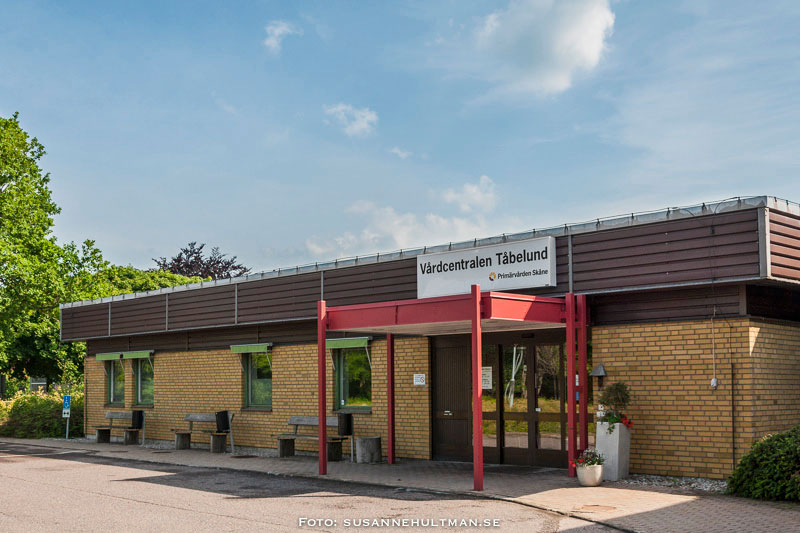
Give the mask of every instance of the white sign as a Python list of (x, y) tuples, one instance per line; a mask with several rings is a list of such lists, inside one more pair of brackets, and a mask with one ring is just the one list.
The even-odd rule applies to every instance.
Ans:
[(555, 238), (551, 236), (503, 244), (417, 256), (417, 297), (422, 298), (469, 293), (472, 284), (479, 284), (482, 290), (491, 291), (538, 287), (556, 286), (556, 269)]
[(482, 389), (487, 389), (492, 390), (492, 366), (483, 366), (482, 369)]
[(62, 409), (62, 418), (70, 418), (70, 409)]
[(414, 386), (425, 386), (426, 384), (426, 374), (414, 374), (413, 377), (413, 382)]

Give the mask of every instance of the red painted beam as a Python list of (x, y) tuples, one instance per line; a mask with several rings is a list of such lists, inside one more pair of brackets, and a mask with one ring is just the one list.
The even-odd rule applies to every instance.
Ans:
[[(448, 322), (466, 322), (472, 319), (469, 308), (470, 294), (423, 299), (394, 301), (369, 304), (334, 307), (328, 308), (328, 330), (343, 331), (370, 327), (374, 328)], [(558, 324), (564, 321), (564, 301), (560, 299), (490, 292), (479, 295), (484, 307), (483, 319), (545, 322)]]
[(395, 464), (395, 402), (394, 395), (395, 391), (394, 378), (394, 336), (388, 333), (386, 338), (387, 348), (387, 391), (388, 417), (388, 464)]
[(576, 449), (576, 400), (575, 395), (576, 391), (575, 380), (575, 349), (576, 345), (575, 332), (575, 299), (573, 293), (566, 293), (566, 312), (567, 316), (566, 329), (566, 366), (568, 422), (568, 460), (570, 463), (568, 471), (571, 478), (576, 475), (575, 467), (571, 463), (577, 458)]
[(327, 449), (326, 398), (326, 335), (327, 323), (326, 302), (322, 300), (317, 304), (318, 322), (317, 326), (318, 358), (318, 430), (319, 446), (318, 444), (319, 464), (319, 474), (323, 475), (327, 474)]
[(481, 297), (479, 285), (472, 285), (472, 300), (469, 307), (472, 317), (472, 386), (473, 408), (473, 462), (474, 490), (483, 491), (483, 445), (482, 404), (482, 358)]
[(588, 404), (589, 383), (587, 366), (588, 348), (587, 337), (588, 315), (587, 300), (586, 295), (577, 295), (577, 319), (578, 367), (578, 373), (580, 381), (580, 427), (579, 432), (580, 438), (579, 453), (588, 448), (588, 419), (589, 415)]
[(516, 321), (543, 322), (559, 324), (564, 321), (565, 315), (564, 301), (560, 299), (544, 298), (539, 299), (535, 297), (521, 298), (514, 295), (505, 295), (498, 293), (485, 293), (483, 298), (484, 306), (484, 319), (498, 319)]

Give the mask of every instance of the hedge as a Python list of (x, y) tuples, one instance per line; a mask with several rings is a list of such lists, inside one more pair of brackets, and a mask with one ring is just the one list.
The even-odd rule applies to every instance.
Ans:
[[(0, 436), (23, 438), (35, 438), (64, 437), (66, 420), (62, 418), (63, 395), (58, 392), (51, 393), (30, 392), (19, 393), (10, 400), (0, 402)], [(84, 435), (83, 423), (84, 397), (81, 393), (72, 395), (71, 402), (70, 434), (76, 437)]]
[(727, 493), (756, 499), (800, 501), (800, 424), (785, 432), (767, 436), (753, 444), (752, 448), (741, 460), (728, 481)]

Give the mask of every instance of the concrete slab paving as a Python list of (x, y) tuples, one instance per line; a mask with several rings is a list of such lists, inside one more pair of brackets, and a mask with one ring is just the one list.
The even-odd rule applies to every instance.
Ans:
[[(381, 464), (355, 464), (344, 461), (329, 463), (329, 479), (404, 488), (476, 495), (501, 499), (629, 531), (655, 532), (720, 531), (800, 531), (800, 505), (790, 503), (760, 502), (735, 497), (661, 487), (634, 486), (618, 483), (605, 483), (599, 487), (580, 487), (576, 479), (567, 477), (565, 470), (532, 467), (500, 466), (487, 466), (485, 473), (485, 491), (476, 494), (472, 490), (472, 464), (434, 461), (402, 461), (395, 465)], [(65, 452), (71, 450), (86, 450), (103, 457), (122, 457), (133, 460), (189, 466), (232, 469), (318, 479), (316, 457), (298, 456), (290, 458), (233, 456), (229, 454), (212, 454), (205, 450), (168, 450), (116, 444), (98, 444), (84, 441), (0, 439), (4, 441), (46, 446)]]

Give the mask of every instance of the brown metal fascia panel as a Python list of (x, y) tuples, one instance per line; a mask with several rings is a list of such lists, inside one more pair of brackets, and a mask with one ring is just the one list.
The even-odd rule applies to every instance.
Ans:
[[(666, 288), (674, 284), (683, 284), (691, 282), (698, 283), (710, 283), (712, 276), (709, 269), (705, 269), (677, 272), (667, 272), (659, 274), (649, 274), (638, 276), (623, 276), (618, 278), (576, 282), (575, 292), (604, 291), (610, 291), (628, 288), (646, 288), (652, 286), (662, 286)], [(722, 267), (714, 267), (713, 272), (713, 278), (719, 281), (734, 281), (759, 276), (758, 263), (753, 264), (737, 265)]]
[(784, 278), (792, 280), (800, 280), (800, 218), (791, 215), (770, 210), (767, 222), (767, 236), (765, 244), (767, 246), (770, 276)]
[(705, 228), (726, 226), (731, 225), (736, 226), (742, 223), (751, 223), (754, 230), (757, 217), (757, 208), (735, 212), (715, 215), (708, 215), (654, 223), (587, 233), (577, 234), (573, 236), (573, 245), (585, 245), (593, 243), (605, 243), (609, 241), (662, 234), (670, 234), (677, 233)]
[(572, 252), (575, 254), (619, 248), (632, 248), (656, 244), (666, 244), (674, 242), (693, 240), (699, 240), (698, 245), (712, 236), (733, 234), (740, 233), (750, 235), (750, 237), (744, 236), (741, 241), (757, 240), (757, 222), (754, 220), (735, 224), (721, 225), (712, 227), (701, 227), (679, 231), (671, 232), (656, 233), (634, 237), (626, 237), (610, 238), (605, 241), (582, 244), (574, 243)]
[(62, 309), (62, 337), (64, 341), (76, 340), (88, 337), (106, 335), (108, 334), (108, 304), (98, 304), (96, 305), (77, 308), (68, 308)]
[(609, 259), (602, 261), (583, 262), (575, 265), (574, 274), (584, 274), (588, 272), (616, 271), (621, 268), (659, 265), (666, 270), (696, 268), (690, 265), (689, 261), (694, 261), (712, 258), (720, 258), (720, 264), (742, 264), (752, 262), (754, 257), (758, 254), (759, 246), (757, 242), (744, 243), (721, 246), (711, 246), (704, 248), (697, 248), (675, 252), (664, 252)]
[(160, 295), (127, 301), (111, 302), (110, 307), (110, 334), (115, 335), (152, 331), (160, 331), (164, 329), (166, 318), (166, 295)]
[(678, 289), (637, 293), (621, 293), (610, 295), (595, 295), (590, 299), (594, 325), (632, 323), (637, 322), (667, 320), (707, 318), (712, 316), (716, 307), (716, 316), (736, 316), (740, 314), (738, 285), (724, 285), (712, 287), (707, 286), (690, 289)]
[(752, 316), (800, 322), (800, 288), (795, 289), (783, 287), (762, 286), (752, 285), (747, 287), (747, 313)]
[(614, 259), (663, 253), (667, 251), (674, 253), (678, 252), (702, 249), (706, 250), (710, 247), (718, 247), (736, 245), (758, 245), (757, 235), (747, 232), (722, 235), (707, 236), (701, 239), (695, 239), (654, 243), (643, 245), (598, 250), (593, 252), (582, 251), (573, 259), (576, 266), (586, 263), (601, 262)]

